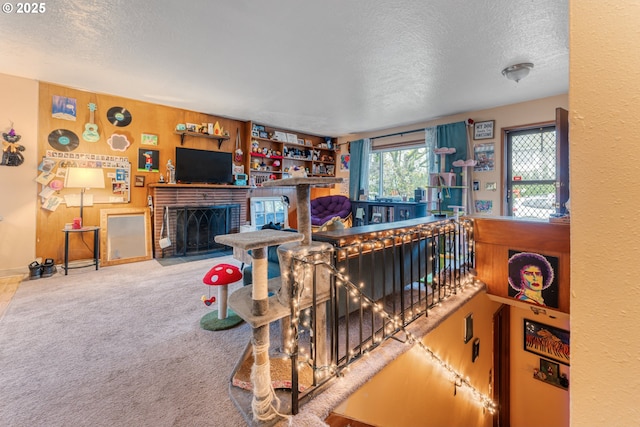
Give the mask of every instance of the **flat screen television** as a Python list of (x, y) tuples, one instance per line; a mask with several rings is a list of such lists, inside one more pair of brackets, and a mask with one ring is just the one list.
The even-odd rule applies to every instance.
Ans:
[(176, 147), (176, 162), (175, 167), (176, 181), (180, 183), (233, 184), (233, 170), (232, 153), (184, 148)]

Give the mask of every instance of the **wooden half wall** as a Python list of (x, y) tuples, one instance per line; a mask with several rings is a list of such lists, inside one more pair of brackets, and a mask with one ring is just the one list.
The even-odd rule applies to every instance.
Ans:
[[(244, 153), (242, 162), (233, 162), (237, 165), (243, 164), (246, 173), (249, 166), (249, 152), (250, 142), (245, 136), (250, 135), (249, 122), (201, 113), (105, 94), (96, 93), (43, 82), (39, 84), (38, 140), (37, 147), (39, 163), (48, 152), (56, 154), (54, 172), (70, 160), (78, 167), (85, 159), (71, 159), (69, 155), (82, 154), (96, 155), (96, 161), (109, 156), (127, 159), (131, 164), (129, 192), (130, 190), (130, 203), (98, 203), (84, 208), (84, 225), (100, 226), (100, 209), (147, 208), (147, 195), (152, 193), (150, 185), (157, 184), (161, 174), (166, 174), (166, 161), (170, 159), (175, 163), (175, 148), (181, 146), (187, 148), (216, 151), (235, 152), (236, 136), (239, 132)], [(36, 257), (53, 258), (57, 264), (62, 262), (64, 255), (64, 227), (79, 215), (79, 207), (61, 203), (54, 211), (39, 207), (36, 217)], [(187, 136), (181, 141), (180, 135), (175, 132), (176, 124), (189, 124), (216, 123), (229, 132), (229, 139), (219, 145), (216, 139)], [(295, 187), (277, 188), (254, 188), (243, 192), (248, 198), (285, 195), (290, 198), (290, 227), (297, 228), (296, 213)], [(69, 260), (92, 258), (93, 243), (90, 236), (74, 236), (69, 245)], [(159, 171), (151, 172), (138, 170), (138, 162), (141, 149), (158, 151)], [(117, 168), (103, 168), (106, 179), (106, 188), (89, 190), (86, 194), (91, 196), (99, 194), (101, 199), (120, 195), (119, 189), (111, 183), (110, 173), (115, 173)], [(127, 126), (118, 126), (109, 120), (107, 113), (113, 107), (125, 108), (132, 118)], [(72, 114), (53, 114), (53, 96), (71, 100)], [(126, 149), (115, 151), (106, 141), (114, 134), (124, 135), (130, 144)], [(67, 146), (50, 142), (50, 134), (57, 131), (54, 135), (75, 135)], [(83, 134), (89, 128), (99, 134), (100, 139), (95, 142), (84, 141)], [(157, 145), (142, 145), (142, 134), (157, 135)], [(243, 204), (241, 224), (248, 222), (248, 199)], [(314, 189), (311, 198), (329, 194), (331, 189)], [(55, 193), (60, 196), (69, 193), (80, 193), (80, 189), (62, 189)], [(136, 176), (143, 177), (144, 184), (136, 187)], [(48, 185), (38, 184), (38, 194)], [(90, 104), (95, 106), (92, 122)], [(55, 181), (64, 182), (64, 177), (57, 177)], [(35, 171), (34, 178), (42, 172)]]
[(568, 314), (570, 310), (570, 225), (531, 220), (525, 220), (511, 217), (483, 218), (475, 217), (474, 222), (474, 236), (476, 251), (476, 267), (478, 274), (478, 278), (486, 284), (488, 294), (506, 298), (509, 298), (508, 270), (509, 250), (532, 252), (558, 258), (558, 306), (557, 310)]
[[(131, 164), (130, 203), (97, 203), (84, 209), (84, 224), (93, 226), (100, 225), (100, 209), (143, 208), (147, 207), (147, 186), (158, 182), (160, 175), (166, 173), (167, 160), (172, 159), (175, 165), (175, 147), (181, 147), (217, 151), (234, 152), (237, 132), (242, 136), (242, 144), (248, 146), (244, 138), (248, 131), (247, 122), (104, 94), (94, 93), (62, 86), (41, 82), (39, 86), (38, 157), (41, 160), (48, 150), (63, 153), (54, 146), (72, 154), (83, 153), (99, 156), (114, 156), (127, 158)], [(62, 262), (64, 251), (64, 234), (60, 231), (79, 214), (79, 207), (67, 207), (63, 202), (54, 211), (38, 208), (36, 223), (36, 256), (55, 259), (56, 263)], [(230, 133), (229, 138), (218, 147), (218, 141), (214, 139), (187, 136), (182, 146), (180, 135), (175, 133), (177, 123), (217, 123)], [(52, 101), (54, 96), (73, 99), (75, 107), (75, 120), (61, 118), (53, 116)], [(159, 157), (159, 172), (139, 171), (137, 167), (140, 149), (157, 150)], [(70, 241), (70, 260), (89, 258), (91, 254), (92, 241)], [(50, 143), (49, 137), (52, 132), (63, 129), (77, 135), (77, 141), (65, 147)], [(131, 116), (131, 122), (126, 126), (117, 126), (108, 119), (107, 112), (114, 107), (124, 108)], [(82, 136), (90, 122), (90, 103), (95, 105), (94, 120), (100, 139), (96, 142), (87, 142)], [(125, 149), (117, 152), (106, 141), (114, 134), (124, 135), (131, 145)], [(117, 190), (108, 179), (106, 189), (86, 191), (88, 195), (101, 193), (116, 195)], [(157, 145), (142, 145), (142, 134), (157, 135)], [(135, 186), (135, 176), (144, 176), (144, 186)], [(68, 158), (64, 157), (57, 162), (56, 169)], [(44, 185), (38, 185), (38, 193), (43, 189)], [(72, 191), (62, 189), (61, 194)], [(74, 189), (79, 195), (80, 189)]]

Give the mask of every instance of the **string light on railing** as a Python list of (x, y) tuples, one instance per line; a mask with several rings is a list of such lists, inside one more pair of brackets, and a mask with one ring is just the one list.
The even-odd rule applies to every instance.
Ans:
[[(335, 278), (335, 286), (344, 286), (352, 297), (355, 303), (358, 299), (358, 293), (363, 308), (371, 306), (373, 310), (384, 322), (388, 322), (384, 328), (385, 337), (378, 340), (373, 335), (371, 343), (376, 344), (401, 331), (405, 334), (405, 342), (409, 345), (413, 345), (422, 350), (435, 363), (449, 375), (454, 384), (455, 390), (460, 386), (470, 390), (472, 396), (481, 403), (486, 410), (493, 414), (497, 407), (491, 399), (474, 388), (468, 377), (464, 377), (443, 360), (420, 340), (408, 331), (397, 316), (392, 316), (384, 310), (383, 306), (364, 295), (360, 290), (365, 286), (363, 282), (357, 286), (350, 282), (348, 276), (344, 275), (345, 267), (338, 269), (327, 263), (320, 261), (320, 257), (316, 255), (314, 258), (317, 265), (322, 265), (330, 270)], [(381, 237), (382, 240), (373, 243), (354, 240), (351, 247), (339, 251), (338, 255), (346, 259), (349, 253), (362, 253), (368, 244), (369, 251), (387, 247), (384, 238), (394, 243), (403, 242), (411, 242), (416, 231), (410, 230), (411, 235), (399, 236), (391, 236), (392, 230), (385, 233), (373, 233), (372, 237)], [(453, 221), (448, 223), (444, 221), (424, 227), (418, 229), (417, 234), (431, 238), (436, 230), (447, 233), (455, 230), (455, 225)], [(304, 266), (299, 269), (294, 269), (295, 284), (294, 289), (295, 303), (291, 306), (298, 307), (302, 293), (299, 288), (299, 284), (305, 282), (299, 277), (305, 274)], [(337, 365), (333, 364), (328, 367), (323, 367), (319, 369), (325, 369), (333, 375), (337, 374), (341, 378), (351, 369), (349, 364), (339, 370)], [(292, 319), (291, 326), (293, 338), (287, 348), (292, 349), (297, 348), (296, 342), (298, 321)], [(477, 283), (473, 277), (464, 279), (458, 281), (459, 286)], [(367, 344), (360, 350), (360, 354), (367, 356), (372, 352), (371, 344)], [(313, 361), (308, 355), (305, 360), (298, 363), (298, 371)], [(471, 237), (471, 221), (463, 222), (463, 227)], [(471, 251), (474, 246), (474, 239), (469, 239), (468, 247)], [(300, 314), (299, 310), (294, 310), (292, 317), (299, 318)], [(355, 358), (356, 354), (353, 350), (349, 350), (349, 358)], [(443, 301), (441, 297), (433, 306), (440, 307)], [(420, 311), (409, 310), (408, 315), (411, 317)], [(429, 255), (428, 260), (433, 263), (435, 258)], [(453, 239), (452, 235), (443, 237)], [(402, 229), (403, 234), (409, 231)], [(305, 312), (309, 317), (308, 308)]]

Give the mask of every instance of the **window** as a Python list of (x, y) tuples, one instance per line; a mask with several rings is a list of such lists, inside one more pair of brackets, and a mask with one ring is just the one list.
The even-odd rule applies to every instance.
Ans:
[(374, 200), (378, 198), (391, 198), (397, 200), (408, 200), (414, 197), (414, 192), (417, 187), (425, 187), (428, 183), (427, 150), (423, 145), (419, 147), (381, 150), (373, 151), (369, 157), (368, 200)]
[(508, 214), (516, 217), (527, 218), (549, 218), (550, 214), (556, 213), (556, 183), (559, 179), (557, 169), (557, 161), (558, 153), (556, 139), (556, 129), (554, 125), (546, 127), (508, 132), (506, 141)]
[(279, 224), (284, 228), (288, 228), (288, 208), (282, 197), (253, 197), (250, 199), (251, 223), (252, 226), (259, 230), (265, 225), (270, 223)]

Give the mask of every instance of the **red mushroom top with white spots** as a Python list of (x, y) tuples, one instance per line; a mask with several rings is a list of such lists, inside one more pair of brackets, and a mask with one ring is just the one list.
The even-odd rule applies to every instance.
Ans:
[(218, 264), (211, 269), (203, 278), (203, 283), (207, 285), (217, 286), (218, 285), (227, 285), (236, 282), (242, 278), (242, 274), (238, 267), (230, 264)]

